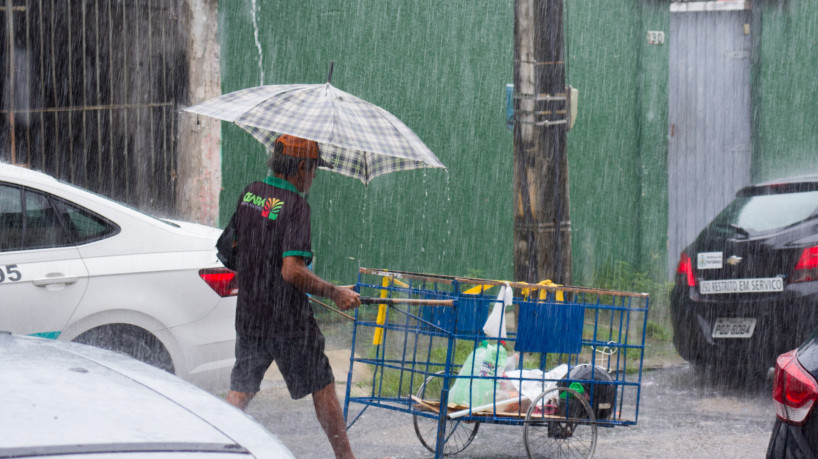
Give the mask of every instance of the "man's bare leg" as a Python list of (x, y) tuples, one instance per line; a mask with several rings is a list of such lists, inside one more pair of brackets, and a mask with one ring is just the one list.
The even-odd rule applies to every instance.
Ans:
[(347, 436), (342, 410), (335, 391), (335, 384), (331, 383), (324, 388), (319, 390), (312, 394), (316, 415), (330, 442), (334, 451), (336, 458), (354, 458)]
[(255, 393), (251, 393), (232, 391), (232, 390), (227, 393), (226, 401), (230, 404), (244, 411), (253, 397), (254, 397)]

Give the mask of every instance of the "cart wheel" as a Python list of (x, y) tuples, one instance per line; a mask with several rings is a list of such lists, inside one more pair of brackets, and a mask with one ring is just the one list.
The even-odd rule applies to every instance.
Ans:
[[(467, 422), (460, 419), (446, 420), (446, 441), (443, 452), (444, 455), (452, 455), (463, 451), (472, 441), (478, 432), (479, 422)], [(438, 418), (426, 417), (415, 413), (413, 417), (414, 429), (421, 443), (430, 451), (434, 453), (435, 449), (438, 425)], [(418, 390), (416, 397), (429, 401), (439, 401), (444, 381), (443, 376), (433, 376), (428, 377)], [(442, 371), (436, 374), (441, 375)]]
[(540, 394), (530, 406), (525, 419), (524, 440), (528, 457), (567, 458), (591, 458), (595, 451), (597, 436), (597, 426), (595, 416), (585, 397), (575, 390), (567, 387), (554, 387)]

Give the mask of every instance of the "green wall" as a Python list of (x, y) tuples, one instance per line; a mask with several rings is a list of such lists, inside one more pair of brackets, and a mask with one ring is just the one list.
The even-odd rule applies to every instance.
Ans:
[(666, 262), (667, 206), (667, 137), (667, 79), (668, 41), (663, 45), (647, 45), (647, 30), (669, 31), (669, 8), (666, 2), (641, 0), (606, 2), (604, 8), (595, 0), (567, 0), (569, 81), (580, 90), (579, 113), (575, 127), (569, 134), (570, 185), (573, 238), (572, 244), (575, 280), (586, 285), (596, 285), (598, 276), (623, 261), (657, 279), (663, 277)]
[[(321, 171), (309, 198), (313, 211), (313, 236), (317, 273), (333, 281), (352, 282), (359, 266), (508, 279), (512, 276), (512, 134), (505, 127), (505, 84), (513, 81), (513, 1), (451, 0), (257, 1), (256, 17), (265, 84), (325, 82), (330, 60), (336, 62), (332, 82), (337, 87), (389, 110), (414, 130), (449, 168), (448, 174), (437, 169), (403, 172), (377, 178), (367, 188), (354, 180)], [(568, 137), (574, 276), (574, 284), (593, 285), (597, 273), (621, 261), (663, 277), (666, 250), (667, 46), (647, 46), (646, 30), (668, 31), (668, 4), (660, 1), (619, 0), (601, 5), (595, 0), (566, 0), (569, 83), (580, 90), (579, 117)], [(223, 93), (258, 84), (262, 81), (249, 1), (219, 2)], [(225, 223), (244, 184), (265, 175), (265, 151), (236, 126), (223, 125), (223, 183), (221, 219)]]
[[(637, 220), (638, 259), (633, 263), (654, 280), (665, 280), (667, 263), (668, 189), (667, 164), (668, 142), (668, 101), (669, 15), (667, 1), (652, 0), (641, 2), (641, 28), (636, 32), (641, 48), (637, 92), (639, 147), (635, 173), (640, 183), (640, 190), (637, 198), (640, 203)], [(664, 31), (666, 40), (664, 45), (648, 45), (646, 36), (648, 31)]]
[(766, 1), (754, 6), (754, 31), (760, 31), (754, 37), (756, 68), (754, 76), (754, 162), (752, 171), (753, 181), (760, 181), (795, 175), (818, 172), (818, 158), (816, 154), (818, 143), (818, 98), (818, 12), (813, 1), (806, 0)]

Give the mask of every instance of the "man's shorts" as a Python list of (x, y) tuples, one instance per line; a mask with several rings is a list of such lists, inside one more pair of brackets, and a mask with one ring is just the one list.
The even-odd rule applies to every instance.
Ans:
[(324, 337), (321, 333), (295, 338), (276, 338), (251, 336), (238, 333), (235, 346), (236, 361), (232, 370), (230, 389), (237, 392), (255, 393), (259, 391), (261, 382), (266, 371), (272, 362), (275, 361), (284, 379), (292, 399), (298, 399), (322, 389), (335, 381), (328, 359), (324, 353), (325, 343)]

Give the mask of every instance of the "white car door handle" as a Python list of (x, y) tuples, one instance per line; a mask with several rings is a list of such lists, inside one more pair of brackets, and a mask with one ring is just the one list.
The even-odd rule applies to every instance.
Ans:
[(74, 276), (55, 275), (54, 277), (48, 277), (40, 279), (36, 279), (32, 281), (33, 285), (40, 287), (44, 287), (50, 285), (61, 284), (69, 285), (78, 282), (78, 277)]

